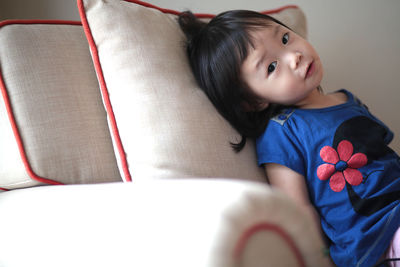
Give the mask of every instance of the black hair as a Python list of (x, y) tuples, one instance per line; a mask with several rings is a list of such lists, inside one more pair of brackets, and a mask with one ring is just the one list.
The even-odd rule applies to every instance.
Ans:
[(275, 115), (282, 107), (271, 103), (266, 109), (251, 111), (244, 106), (256, 107), (261, 103), (261, 99), (250, 93), (248, 86), (241, 77), (240, 69), (243, 62), (247, 58), (249, 48), (254, 46), (252, 42), (251, 31), (261, 27), (268, 27), (274, 22), (287, 27), (276, 19), (261, 13), (245, 10), (232, 10), (217, 15), (207, 23), (200, 20), (191, 11), (186, 11), (180, 14), (178, 20), (180, 26), (187, 38), (186, 49), (190, 64), (197, 82), (221, 115), (241, 134), (241, 141), (237, 143), (230, 143), (236, 152), (242, 150), (246, 143), (246, 138), (256, 138), (263, 133), (271, 117)]

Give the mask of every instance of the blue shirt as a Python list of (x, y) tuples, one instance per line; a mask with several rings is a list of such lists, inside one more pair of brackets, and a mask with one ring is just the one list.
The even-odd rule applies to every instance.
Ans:
[(377, 262), (387, 248), (395, 232), (400, 227), (400, 157), (387, 146), (393, 138), (393, 134), (388, 127), (370, 113), (367, 107), (349, 92), (345, 90), (341, 90), (348, 98), (347, 102), (340, 105), (318, 109), (287, 109), (270, 121), (265, 131), (257, 140), (257, 153), (259, 166), (268, 163), (276, 163), (286, 166), (304, 176), (307, 186), (310, 199), (320, 216), (323, 230), (331, 241), (330, 255), (337, 266), (372, 266)]

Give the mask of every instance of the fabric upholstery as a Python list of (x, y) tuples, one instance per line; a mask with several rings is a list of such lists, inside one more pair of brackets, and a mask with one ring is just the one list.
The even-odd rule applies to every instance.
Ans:
[[(185, 53), (184, 42), (184, 35), (177, 22), (177, 11), (161, 9), (139, 1), (109, 0), (79, 0), (78, 4), (83, 25), (90, 45), (110, 123), (121, 174), (124, 180), (128, 181), (150, 176), (154, 178), (183, 177), (227, 177), (252, 180), (265, 181), (263, 170), (256, 165), (254, 143), (250, 141), (243, 151), (236, 154), (230, 146), (230, 142), (238, 142), (241, 138), (217, 112), (195, 82)], [(306, 24), (304, 15), (300, 9), (294, 6), (270, 11), (302, 35), (306, 35)], [(205, 19), (213, 15), (203, 15)]]
[[(16, 190), (0, 194), (0, 208), (1, 212), (0, 229), (6, 229), (0, 239), (0, 266), (59, 267), (116, 266), (120, 267), (137, 266), (155, 267), (166, 266), (180, 267), (297, 266), (330, 266), (325, 264), (321, 248), (322, 242), (310, 218), (306, 216), (286, 197), (264, 184), (251, 182), (222, 179), (161, 179), (127, 183), (86, 185), (46, 186)], [(280, 233), (266, 229), (254, 233), (246, 242), (242, 242), (244, 233), (260, 224), (274, 225), (280, 229)], [(283, 237), (285, 235), (295, 249), (291, 248)], [(295, 263), (292, 265), (272, 265), (278, 263)], [(241, 250), (236, 254), (237, 244), (241, 244)], [(299, 251), (300, 255), (296, 259), (294, 251)], [(267, 254), (268, 260), (264, 261)]]
[(29, 23), (16, 21), (2, 24), (0, 28), (0, 60), (2, 81), (1, 85), (0, 112), (0, 187), (7, 189), (33, 186), (41, 184), (58, 184), (87, 183), (121, 181), (113, 150), (112, 143), (108, 129), (106, 116), (86, 39), (80, 23), (58, 22)]

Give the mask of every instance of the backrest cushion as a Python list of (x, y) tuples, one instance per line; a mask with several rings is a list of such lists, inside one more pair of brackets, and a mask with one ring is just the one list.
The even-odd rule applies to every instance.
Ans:
[(0, 24), (0, 163), (0, 189), (11, 189), (46, 184), (71, 184), (121, 181), (115, 158), (105, 112), (96, 76), (84, 32), (80, 22), (56, 21), (5, 21)]
[[(85, 32), (90, 45), (106, 108), (111, 127), (118, 160), (123, 179), (127, 181), (145, 178), (194, 177), (226, 177), (252, 180), (265, 181), (265, 173), (256, 163), (254, 143), (250, 141), (242, 152), (236, 154), (230, 146), (230, 142), (239, 142), (240, 136), (218, 113), (197, 85), (190, 68), (184, 46), (185, 37), (176, 20), (179, 12), (154, 6), (143, 2), (130, 0), (78, 0), (78, 5)], [(301, 34), (306, 35), (305, 16), (297, 6), (289, 6), (269, 12)], [(204, 18), (210, 18), (214, 15), (198, 15)]]

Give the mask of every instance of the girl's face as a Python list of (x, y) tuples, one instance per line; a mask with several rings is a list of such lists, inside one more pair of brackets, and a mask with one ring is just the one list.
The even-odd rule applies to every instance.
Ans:
[(323, 75), (323, 68), (319, 56), (310, 43), (295, 33), (281, 25), (274, 23), (269, 27), (257, 29), (251, 33), (254, 47), (250, 47), (248, 55), (241, 67), (241, 77), (248, 86), (253, 94), (262, 100), (262, 104), (259, 108), (263, 109), (271, 103), (286, 105), (295, 105), (299, 107), (304, 107), (308, 105), (313, 92), (317, 92)]

